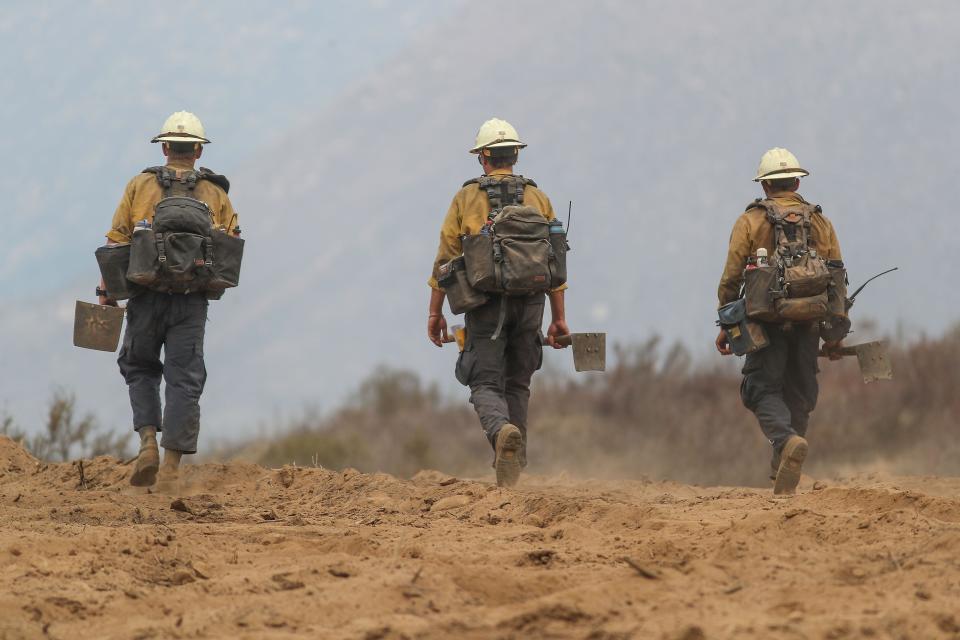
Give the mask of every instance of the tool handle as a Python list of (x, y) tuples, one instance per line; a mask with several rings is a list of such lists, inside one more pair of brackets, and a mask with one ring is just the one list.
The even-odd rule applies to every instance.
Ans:
[[(858, 351), (853, 347), (842, 347), (842, 348), (835, 350), (834, 353), (838, 353), (842, 356), (856, 356)], [(827, 353), (821, 349), (818, 353), (819, 357), (828, 357)]]
[(559, 345), (564, 346), (571, 346), (573, 341), (572, 335), (568, 335), (558, 336), (554, 338), (554, 342)]

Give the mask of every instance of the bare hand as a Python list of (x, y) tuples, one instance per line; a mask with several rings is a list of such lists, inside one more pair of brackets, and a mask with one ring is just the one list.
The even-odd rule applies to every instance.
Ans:
[(832, 361), (840, 360), (843, 357), (839, 350), (843, 348), (842, 339), (838, 341), (830, 342), (824, 342), (821, 351), (825, 355)]
[(569, 335), (570, 331), (568, 326), (565, 320), (554, 320), (549, 326), (547, 334), (547, 344), (555, 349), (561, 349), (566, 348), (566, 346), (558, 344), (555, 339), (560, 336)]
[(450, 342), (446, 321), (442, 314), (433, 314), (428, 319), (427, 329), (428, 333), (428, 337), (437, 347), (442, 347), (445, 342)]
[(726, 335), (725, 331), (721, 329), (715, 342), (715, 346), (720, 354), (725, 356), (733, 353)]
[(106, 296), (102, 295), (98, 297), (98, 302), (100, 305), (117, 307), (118, 305), (117, 301)]

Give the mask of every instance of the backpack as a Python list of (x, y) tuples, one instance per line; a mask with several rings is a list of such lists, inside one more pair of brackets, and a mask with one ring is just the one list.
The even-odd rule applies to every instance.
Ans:
[(464, 186), (475, 183), (487, 193), (491, 209), (486, 223), (479, 233), (462, 237), (463, 255), (467, 280), (472, 287), (482, 292), (517, 296), (544, 293), (562, 285), (567, 281), (566, 254), (569, 249), (561, 222), (547, 220), (539, 210), (523, 204), (523, 192), (526, 185), (536, 186), (533, 181), (522, 176), (508, 176), (501, 178), (484, 176), (465, 182)]
[(209, 298), (219, 298), (225, 289), (238, 286), (244, 241), (222, 229), (215, 229), (213, 215), (205, 203), (193, 197), (195, 187), (200, 180), (208, 180), (229, 192), (229, 180), (204, 168), (197, 171), (185, 171), (179, 178), (175, 171), (167, 167), (151, 167), (143, 171), (155, 175), (163, 191), (163, 197), (155, 206), (151, 227), (138, 226), (133, 233), (127, 279), (152, 290), (171, 293), (207, 292)]
[(845, 282), (845, 274), (835, 273), (811, 244), (810, 232), (812, 215), (821, 213), (822, 208), (805, 202), (784, 211), (771, 200), (756, 199), (747, 209), (760, 208), (764, 210), (767, 219), (774, 229), (774, 252), (767, 266), (754, 265), (744, 271), (744, 292), (747, 316), (752, 319), (770, 322), (809, 321), (825, 320), (836, 311), (834, 300), (839, 293), (838, 280)]

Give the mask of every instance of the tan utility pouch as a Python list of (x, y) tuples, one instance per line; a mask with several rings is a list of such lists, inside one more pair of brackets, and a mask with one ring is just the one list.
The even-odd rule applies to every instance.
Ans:
[(746, 308), (746, 316), (751, 319), (760, 321), (771, 322), (778, 320), (774, 300), (779, 295), (778, 268), (773, 266), (763, 266), (744, 271), (744, 297)]
[(828, 293), (824, 291), (818, 295), (801, 298), (779, 298), (774, 302), (778, 317), (782, 321), (804, 322), (809, 321), (822, 320), (828, 316)]
[(474, 288), (469, 282), (463, 256), (461, 256), (439, 267), (438, 284), (445, 291), (452, 314), (461, 314), (472, 310), (486, 303), (489, 298), (487, 294)]
[(784, 292), (788, 298), (805, 298), (818, 295), (826, 291), (832, 280), (832, 277), (825, 263), (822, 259), (805, 254), (794, 261), (792, 265), (784, 268)]

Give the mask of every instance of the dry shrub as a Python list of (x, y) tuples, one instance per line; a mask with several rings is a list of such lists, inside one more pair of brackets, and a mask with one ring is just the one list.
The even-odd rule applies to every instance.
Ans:
[[(767, 480), (770, 450), (753, 417), (739, 402), (740, 374), (730, 360), (717, 358), (697, 364), (681, 346), (663, 349), (655, 338), (642, 345), (614, 348), (613, 366), (605, 373), (568, 377), (538, 377), (530, 411), (530, 471), (541, 473), (567, 472), (597, 477), (655, 477), (693, 483), (763, 485)], [(810, 424), (811, 455), (807, 469), (813, 474), (833, 474), (867, 467), (912, 474), (960, 474), (960, 443), (956, 432), (960, 417), (960, 325), (936, 340), (924, 338), (891, 347), (896, 380), (864, 385), (853, 358), (837, 363), (822, 361), (820, 402)], [(328, 417), (308, 416), (288, 426), (288, 434), (269, 442), (246, 445), (245, 452), (265, 464), (277, 465), (291, 462), (407, 475), (431, 467), (459, 474), (488, 473), (492, 455), (469, 403), (444, 398), (411, 372), (383, 369), (364, 382), (351, 403)]]
[(11, 416), (5, 414), (0, 421), (0, 433), (20, 442), (24, 446), (37, 458), (46, 460), (65, 461), (76, 455), (82, 458), (103, 455), (111, 455), (122, 459), (126, 453), (126, 439), (100, 427), (93, 413), (87, 413), (81, 417), (76, 414), (76, 396), (62, 388), (54, 389), (48, 406), (46, 422), (43, 430), (31, 436), (17, 426)]

